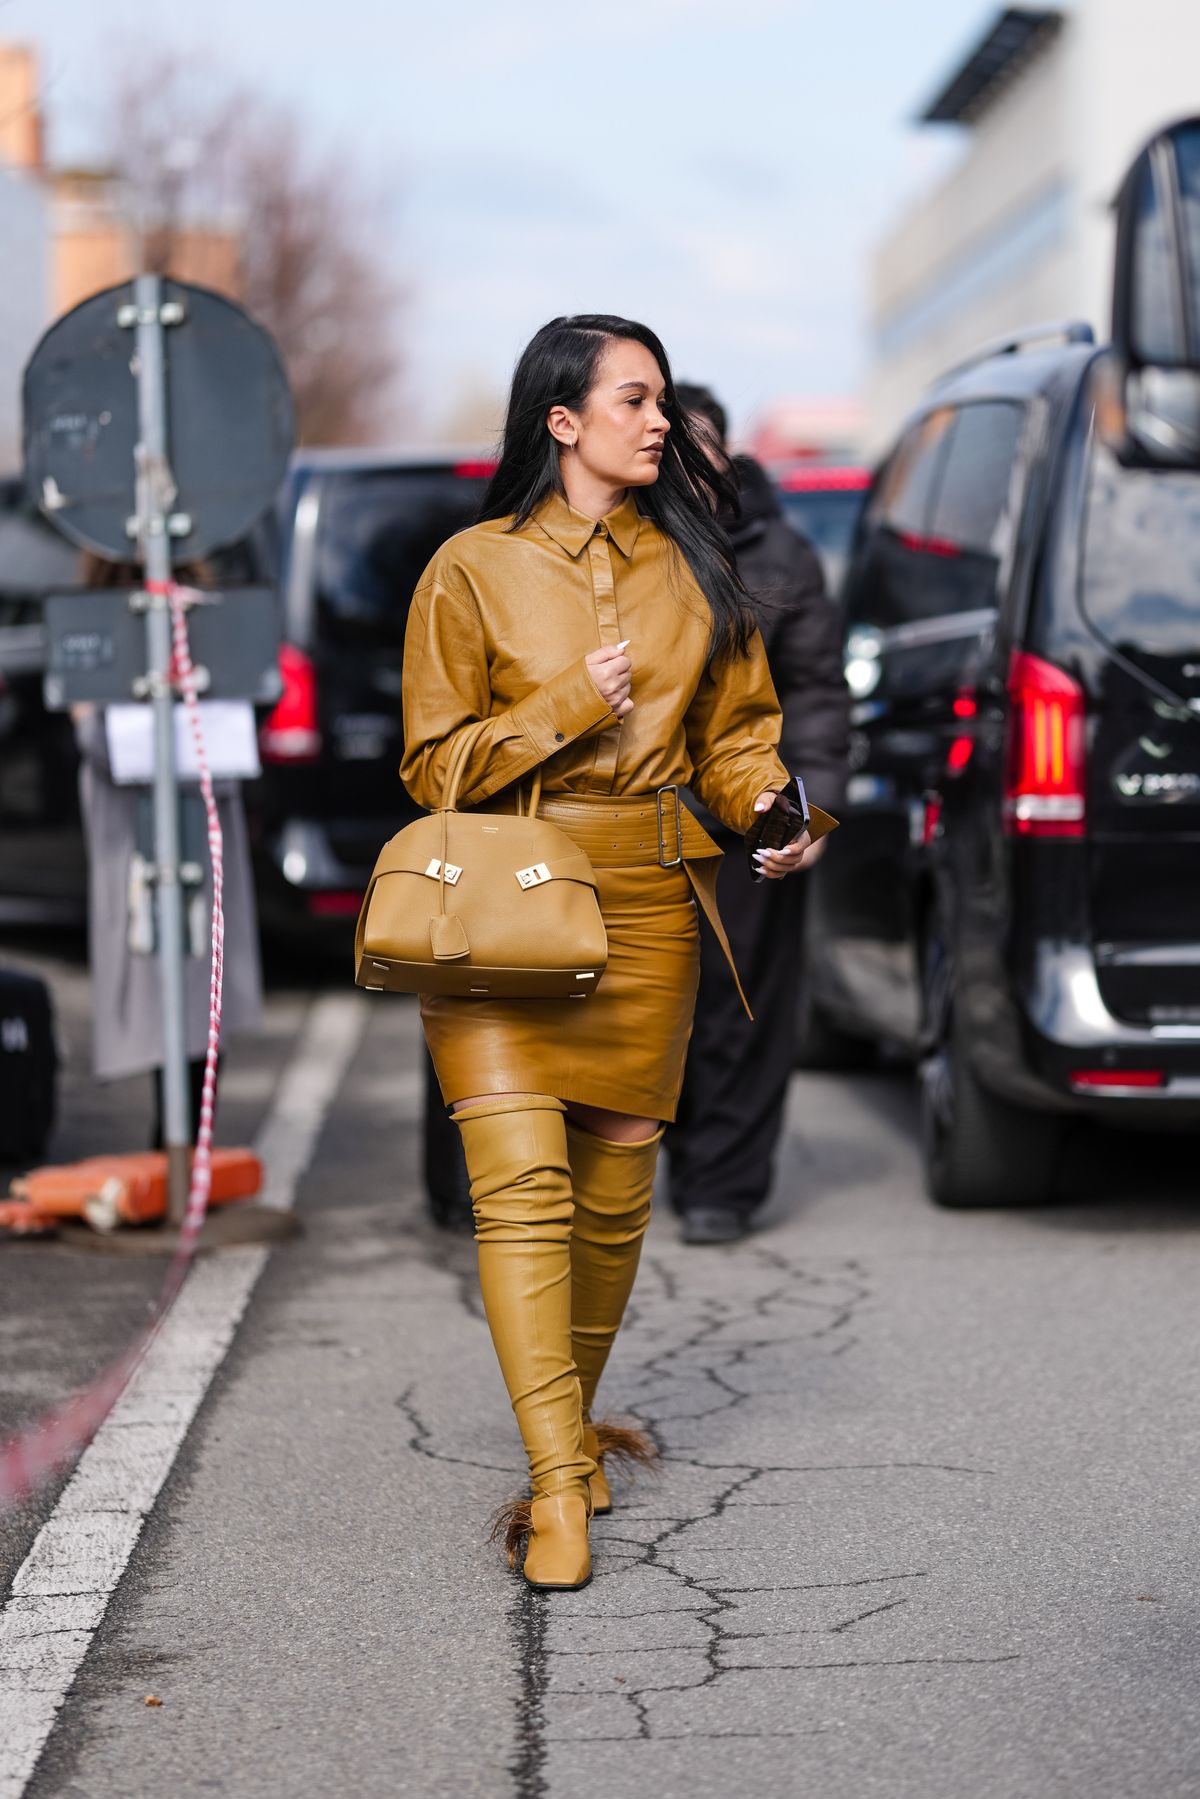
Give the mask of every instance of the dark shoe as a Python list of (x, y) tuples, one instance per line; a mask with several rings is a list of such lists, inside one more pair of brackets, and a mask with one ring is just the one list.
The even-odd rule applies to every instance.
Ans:
[(681, 1218), (681, 1239), (685, 1244), (698, 1245), (729, 1244), (740, 1240), (750, 1233), (750, 1221), (737, 1212), (726, 1208), (710, 1207), (698, 1207), (684, 1211)]

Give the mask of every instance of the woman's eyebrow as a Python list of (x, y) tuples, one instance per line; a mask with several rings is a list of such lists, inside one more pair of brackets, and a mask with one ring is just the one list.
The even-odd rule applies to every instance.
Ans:
[(616, 391), (620, 392), (626, 389), (635, 389), (645, 392), (649, 392), (649, 387), (646, 382), (639, 380), (631, 380), (618, 385)]

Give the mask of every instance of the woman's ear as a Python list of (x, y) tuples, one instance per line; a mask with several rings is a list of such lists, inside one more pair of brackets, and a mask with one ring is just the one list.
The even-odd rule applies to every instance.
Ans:
[(551, 434), (563, 448), (574, 447), (578, 437), (578, 419), (566, 406), (557, 405), (551, 408), (547, 416), (547, 426)]

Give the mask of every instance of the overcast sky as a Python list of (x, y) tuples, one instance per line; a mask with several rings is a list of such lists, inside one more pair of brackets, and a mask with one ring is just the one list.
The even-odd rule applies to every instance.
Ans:
[(913, 115), (998, 9), (976, 0), (611, 0), (600, 6), (545, 0), (203, 0), (8, 0), (0, 5), (0, 36), (41, 46), (53, 158), (84, 157), (99, 133), (105, 75), (120, 45), (165, 44), (223, 59), (234, 76), (306, 109), (316, 140), (351, 148), (369, 175), (398, 195), (394, 256), (407, 289), (408, 412), (396, 439), (434, 429), (473, 385), (502, 388), (523, 341), (555, 312), (604, 309), (643, 318), (662, 335), (678, 375), (713, 382), (742, 422), (780, 396), (834, 396), (853, 391), (866, 365), (866, 253), (905, 196), (934, 177), (954, 148), (942, 131), (912, 127)]

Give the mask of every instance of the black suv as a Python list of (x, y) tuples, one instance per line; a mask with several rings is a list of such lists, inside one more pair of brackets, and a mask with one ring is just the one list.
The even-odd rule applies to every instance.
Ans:
[[(811, 999), (830, 1049), (848, 1051), (857, 1039), (906, 1044), (920, 1059), (925, 1170), (934, 1199), (957, 1207), (1047, 1196), (1065, 1121), (1082, 1114), (1123, 1123), (1200, 1128), (1200, 373), (1186, 373), (1184, 355), (1136, 354), (1137, 333), (1126, 326), (1117, 348), (1097, 348), (1086, 325), (1036, 331), (983, 353), (944, 378), (917, 409), (872, 482), (851, 554), (843, 594), (847, 677), (854, 697), (852, 771), (842, 831), (814, 876), (805, 949)], [(1189, 368), (1200, 367), (1200, 256), (1141, 282), (1149, 307), (1177, 280)], [(1123, 207), (1139, 219), (1153, 206), (1160, 165), (1149, 152), (1133, 168)], [(1184, 131), (1191, 162), (1180, 149), (1178, 183), (1200, 200), (1200, 125)], [(1143, 251), (1166, 257), (1161, 240), (1141, 239)]]
[(364, 452), (303, 452), (294, 459), (281, 504), (281, 652), (282, 698), (259, 732), (264, 775), (245, 792), (256, 860), (256, 886), (265, 924), (318, 923), (341, 935), (351, 929), (377, 854), (386, 839), (416, 814), (398, 778), (402, 749), (401, 684), (404, 635), (409, 603), (420, 575), (439, 545), (474, 519), (493, 465), (478, 458), (375, 456)]

